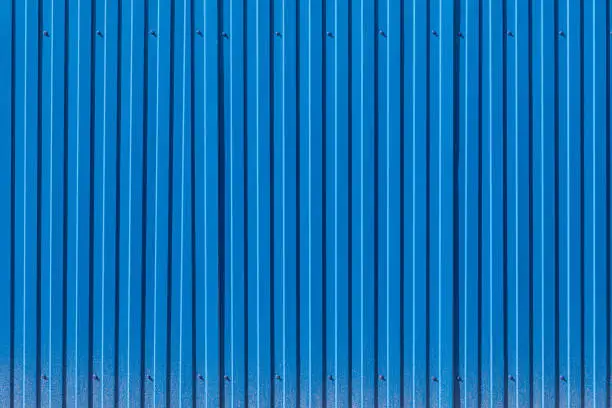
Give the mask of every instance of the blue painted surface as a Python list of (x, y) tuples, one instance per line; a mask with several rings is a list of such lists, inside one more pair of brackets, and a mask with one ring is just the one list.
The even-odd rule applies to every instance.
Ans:
[(491, 407), (610, 406), (612, 402), (610, 214), (611, 153), (610, 122), (611, 4), (604, 0), (554, 2), (533, 0), (354, 0), (12, 0), (0, 4), (0, 227), (0, 401), (2, 406), (170, 406)]

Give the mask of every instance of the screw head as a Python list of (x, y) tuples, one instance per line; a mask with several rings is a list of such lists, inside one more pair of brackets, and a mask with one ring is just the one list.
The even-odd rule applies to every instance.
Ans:
[(229, 34), (226, 32), (222, 32), (221, 35), (223, 38), (229, 39)]
[(510, 374), (509, 376), (508, 374), (508, 380), (514, 382), (515, 380), (514, 376)]
[(50, 37), (50, 35), (49, 31), (45, 30), (43, 30), (42, 33), (43, 36), (46, 37)]
[(514, 37), (514, 33), (511, 31), (507, 31), (506, 33), (508, 37)]
[(335, 381), (335, 380), (334, 376), (330, 374), (329, 376), (328, 374), (328, 376), (329, 381), (333, 381), (331, 382)]
[(96, 33), (96, 35), (102, 38), (103, 37), (103, 33), (99, 30), (97, 30)]
[(432, 30), (431, 32), (433, 36), (438, 37), (439, 35), (439, 34), (436, 30)]
[(150, 32), (149, 30), (149, 35), (153, 36), (153, 37), (157, 38), (158, 35), (156, 31), (155, 30), (151, 30)]
[(199, 37), (203, 37), (203, 34), (201, 30), (199, 29), (197, 30), (196, 31), (196, 35), (201, 36)]
[(432, 376), (431, 379), (432, 381), (437, 383), (438, 382), (438, 378), (436, 376)]
[(276, 374), (274, 378), (276, 379), (274, 380), (281, 381), (282, 379), (282, 377), (278, 374)]
[(386, 381), (386, 377), (382, 374), (381, 373), (378, 377), (380, 381), (384, 381), (382, 382)]
[(457, 33), (457, 37), (460, 38), (464, 38), (464, 34), (460, 31)]
[(42, 374), (41, 377), (42, 380), (47, 381), (48, 379), (47, 375), (46, 374)]
[(224, 380), (228, 382), (232, 381), (231, 380), (231, 379), (228, 375), (224, 375)]
[(95, 381), (99, 381), (100, 379), (98, 375), (94, 373), (92, 376), (92, 379)]
[(565, 33), (562, 29), (561, 31), (559, 31), (558, 35), (561, 37), (565, 37)]
[(567, 381), (565, 376), (561, 375), (559, 378), (561, 382), (565, 382)]
[(282, 36), (281, 32), (277, 31), (275, 31), (274, 34), (275, 37), (281, 38)]
[(461, 376), (457, 376), (456, 379), (460, 384), (461, 382), (462, 384), (463, 380)]
[(197, 376), (197, 377), (200, 381), (204, 381), (204, 377), (203, 375), (198, 373)]
[(153, 382), (153, 379), (151, 375), (147, 375), (147, 377), (146, 377), (148, 381)]

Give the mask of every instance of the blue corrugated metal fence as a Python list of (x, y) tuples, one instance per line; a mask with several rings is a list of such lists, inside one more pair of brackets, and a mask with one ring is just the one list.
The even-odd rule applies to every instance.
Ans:
[(610, 197), (611, 170), (610, 115), (611, 9), (609, 0), (88, 0), (3, 0), (0, 5), (0, 345), (0, 405), (24, 407), (142, 406), (525, 407), (611, 406)]

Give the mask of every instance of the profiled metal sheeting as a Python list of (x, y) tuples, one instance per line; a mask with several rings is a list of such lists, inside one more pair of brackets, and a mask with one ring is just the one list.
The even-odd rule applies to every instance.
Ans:
[(610, 41), (612, 9), (608, 1), (482, 0), (5, 0), (0, 3), (0, 396), (3, 407), (174, 406), (495, 407), (610, 406), (611, 329), (610, 274)]

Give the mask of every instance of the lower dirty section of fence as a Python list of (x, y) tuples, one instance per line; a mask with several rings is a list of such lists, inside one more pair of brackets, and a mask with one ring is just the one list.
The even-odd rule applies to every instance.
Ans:
[(610, 406), (610, 179), (610, 5), (608, 1), (469, 0), (4, 0), (0, 6), (0, 296), (0, 399), (2, 407), (171, 406), (497, 407)]

